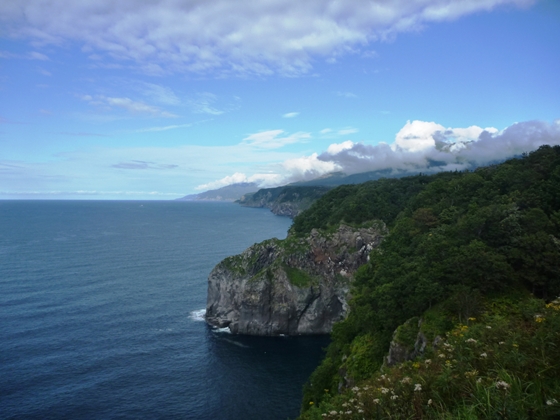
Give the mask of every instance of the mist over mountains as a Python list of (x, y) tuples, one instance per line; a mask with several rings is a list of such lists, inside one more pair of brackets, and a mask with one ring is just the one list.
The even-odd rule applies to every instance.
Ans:
[[(446, 128), (433, 122), (416, 121), (408, 122), (397, 134), (392, 144), (384, 143), (370, 145), (348, 141), (338, 144), (331, 144), (325, 152), (284, 162), (285, 175), (271, 180), (270, 174), (260, 179), (258, 174), (247, 177), (243, 174), (226, 177), (223, 181), (227, 183), (223, 187), (184, 197), (188, 200), (237, 200), (246, 194), (251, 194), (262, 188), (274, 188), (287, 185), (333, 187), (345, 184), (355, 184), (382, 178), (395, 178), (423, 173), (428, 174), (446, 171), (474, 170), (478, 167), (498, 163), (510, 158), (534, 151), (543, 145), (560, 145), (560, 119), (551, 123), (534, 120), (514, 124), (501, 131), (491, 127)], [(253, 182), (238, 182), (249, 178)]]
[(421, 173), (429, 174), (444, 171), (469, 170), (495, 163), (536, 150), (543, 145), (560, 145), (560, 118), (551, 123), (535, 120), (516, 123), (500, 131), (493, 127), (482, 128), (474, 125), (466, 128), (447, 128), (437, 123), (417, 120), (407, 122), (396, 135), (392, 143), (379, 143), (373, 146), (362, 142), (346, 141), (332, 144), (323, 152), (287, 160), (270, 168), (269, 172), (252, 174), (237, 173), (204, 185), (202, 189), (209, 190), (237, 184), (253, 183), (264, 189), (287, 185), (330, 186), (359, 183), (384, 177), (399, 177)]

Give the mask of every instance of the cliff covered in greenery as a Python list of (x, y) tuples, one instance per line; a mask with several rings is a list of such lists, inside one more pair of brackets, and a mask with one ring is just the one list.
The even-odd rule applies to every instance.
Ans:
[(280, 187), (261, 189), (254, 193), (245, 194), (237, 203), (247, 207), (268, 208), (275, 214), (294, 218), (302, 212), (310, 207), (313, 202), (330, 190), (330, 187), (324, 186), (296, 186), (289, 185)]
[(460, 172), (382, 180), (340, 187), (330, 191), (294, 220), (290, 234), (304, 236), (315, 228), (327, 230), (343, 221), (350, 225), (377, 219), (386, 222), (390, 233), (355, 275), (349, 317), (334, 326), (331, 344), (322, 363), (312, 376), (304, 391), (302, 418), (545, 418), (559, 414), (560, 376), (560, 302), (556, 299), (560, 293), (560, 147), (543, 146), (537, 151), (495, 166), (480, 168), (472, 172)]

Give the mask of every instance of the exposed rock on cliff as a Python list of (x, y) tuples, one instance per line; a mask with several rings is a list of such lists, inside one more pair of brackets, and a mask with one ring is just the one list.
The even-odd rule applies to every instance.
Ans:
[(261, 189), (255, 193), (245, 194), (238, 202), (243, 206), (249, 207), (268, 208), (275, 214), (294, 218), (303, 211), (310, 207), (312, 203), (327, 192), (331, 188), (320, 186), (287, 186)]
[(290, 236), (285, 240), (272, 239), (254, 245), (239, 255), (227, 258), (218, 264), (209, 275), (206, 320), (210, 325), (218, 327), (229, 327), (232, 333), (254, 335), (275, 335), (324, 334), (330, 332), (334, 323), (344, 318), (348, 312), (347, 297), (352, 276), (360, 265), (365, 263), (371, 250), (378, 246), (386, 232), (385, 226), (381, 221), (358, 228), (342, 225), (333, 233), (325, 234), (314, 229), (306, 239)]

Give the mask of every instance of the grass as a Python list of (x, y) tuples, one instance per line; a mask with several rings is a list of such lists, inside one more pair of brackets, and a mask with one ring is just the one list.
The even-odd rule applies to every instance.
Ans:
[(308, 287), (318, 283), (317, 279), (314, 278), (304, 271), (300, 269), (284, 265), (284, 269), (291, 284), (301, 288)]
[(535, 419), (560, 418), (560, 298), (548, 304), (533, 298), (526, 298), (508, 309), (503, 306), (504, 299), (499, 299), (496, 305), (486, 301), (486, 311), (478, 318), (471, 317), (466, 324), (458, 323), (444, 336), (437, 347), (427, 349), (423, 356), (391, 368), (385, 368), (357, 385), (338, 394), (328, 395), (317, 408), (314, 401), (304, 402), (310, 408), (302, 414), (301, 419), (523, 419)]

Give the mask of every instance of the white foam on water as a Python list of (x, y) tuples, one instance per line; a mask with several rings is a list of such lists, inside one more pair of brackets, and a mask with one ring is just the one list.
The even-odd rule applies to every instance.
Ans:
[(190, 312), (190, 318), (196, 321), (205, 321), (205, 319), (206, 309), (199, 309), (201, 310), (197, 310)]
[(226, 327), (222, 328), (214, 328), (212, 331), (216, 333), (226, 333), (231, 334), (231, 331), (229, 327)]

